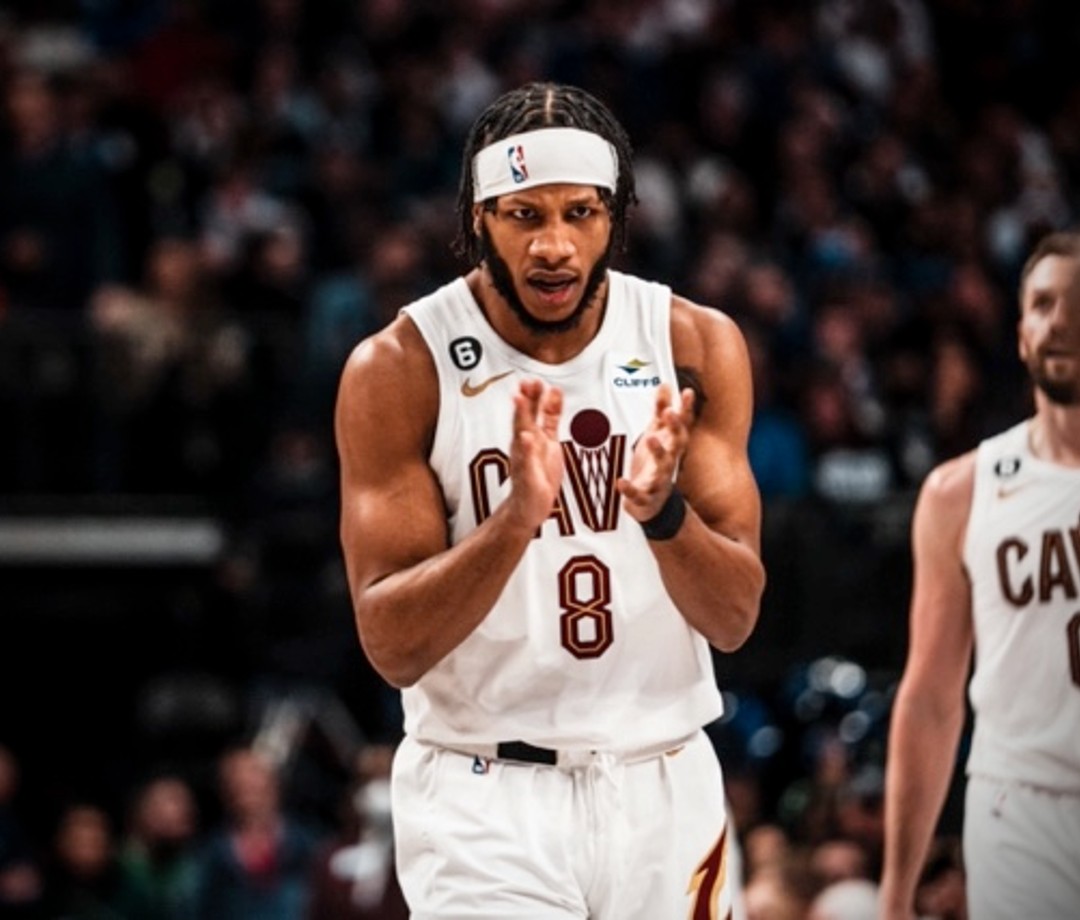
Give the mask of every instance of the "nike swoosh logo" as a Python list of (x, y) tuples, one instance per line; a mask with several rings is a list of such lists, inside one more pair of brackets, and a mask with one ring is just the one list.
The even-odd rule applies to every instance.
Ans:
[(461, 386), (461, 393), (466, 397), (474, 397), (480, 394), (494, 383), (510, 375), (514, 371), (507, 371), (488, 378), (476, 385), (472, 385), (467, 377)]
[(1024, 488), (1030, 483), (1021, 483), (1011, 487), (999, 486), (997, 490), (997, 497), (1000, 499), (1007, 499)]

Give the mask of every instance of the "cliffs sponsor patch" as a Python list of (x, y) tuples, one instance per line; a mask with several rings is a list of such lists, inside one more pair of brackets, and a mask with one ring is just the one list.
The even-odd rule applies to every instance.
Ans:
[(654, 374), (642, 373), (645, 369), (651, 366), (651, 362), (647, 362), (634, 358), (616, 367), (623, 373), (616, 375), (613, 379), (614, 386), (618, 388), (654, 388), (660, 385), (660, 377)]

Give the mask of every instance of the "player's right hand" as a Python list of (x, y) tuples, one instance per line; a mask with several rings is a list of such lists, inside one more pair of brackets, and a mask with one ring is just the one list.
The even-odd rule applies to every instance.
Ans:
[(530, 379), (521, 382), (514, 398), (513, 432), (509, 458), (511, 491), (506, 501), (514, 520), (531, 529), (538, 527), (549, 517), (563, 479), (564, 467), (563, 449), (558, 437), (558, 427), (563, 407), (563, 394), (559, 388), (545, 386), (540, 380)]

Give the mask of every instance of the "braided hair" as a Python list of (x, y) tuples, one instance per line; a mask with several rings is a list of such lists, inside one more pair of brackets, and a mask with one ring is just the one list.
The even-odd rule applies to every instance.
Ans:
[[(598, 190), (611, 215), (614, 247), (621, 249), (625, 246), (627, 214), (629, 207), (636, 202), (630, 139), (625, 130), (608, 108), (595, 97), (580, 88), (547, 82), (533, 82), (503, 94), (488, 106), (478, 117), (470, 130), (464, 147), (457, 205), (459, 224), (453, 247), (456, 254), (474, 264), (480, 261), (480, 245), (474, 229), (473, 212), (474, 202), (473, 159), (479, 151), (493, 142), (518, 133), (550, 127), (570, 127), (592, 132), (612, 144), (618, 159), (618, 175), (614, 192), (602, 188)], [(494, 199), (488, 199), (483, 206), (489, 210), (494, 208)]]

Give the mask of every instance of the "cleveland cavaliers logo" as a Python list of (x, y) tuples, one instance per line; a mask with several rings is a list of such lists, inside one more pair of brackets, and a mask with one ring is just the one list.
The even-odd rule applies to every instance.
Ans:
[[(583, 409), (570, 420), (569, 439), (561, 442), (566, 471), (565, 478), (581, 521), (593, 532), (611, 531), (617, 528), (621, 503), (615, 484), (623, 469), (627, 438), (625, 434), (611, 435), (611, 422), (605, 414), (595, 409)], [(507, 481), (509, 474), (509, 458), (503, 451), (492, 448), (479, 451), (470, 464), (470, 479), (475, 519), (478, 524), (491, 515), (493, 508), (492, 494)], [(557, 497), (550, 516), (555, 520), (562, 535), (574, 533), (574, 526), (563, 485)]]
[(584, 409), (573, 417), (570, 427), (571, 440), (561, 442), (569, 480), (586, 525), (595, 532), (614, 530), (617, 525), (620, 504), (615, 486), (615, 482), (622, 469), (626, 439), (625, 435), (610, 436), (611, 427), (608, 418), (597, 409)]
[[(623, 468), (627, 438), (625, 434), (612, 435), (609, 418), (597, 409), (583, 409), (570, 420), (569, 439), (561, 442), (565, 470), (564, 479), (545, 524), (538, 527), (535, 536), (541, 537), (545, 526), (553, 522), (560, 536), (570, 536), (582, 525), (595, 532), (614, 531), (618, 523), (620, 503), (615, 484)], [(582, 660), (599, 658), (614, 642), (614, 622), (612, 581), (609, 567), (593, 554), (571, 556), (558, 572), (559, 626), (560, 644), (575, 657)], [(495, 447), (478, 451), (469, 465), (470, 488), (476, 524), (482, 523), (491, 513), (509, 477), (509, 456)]]

